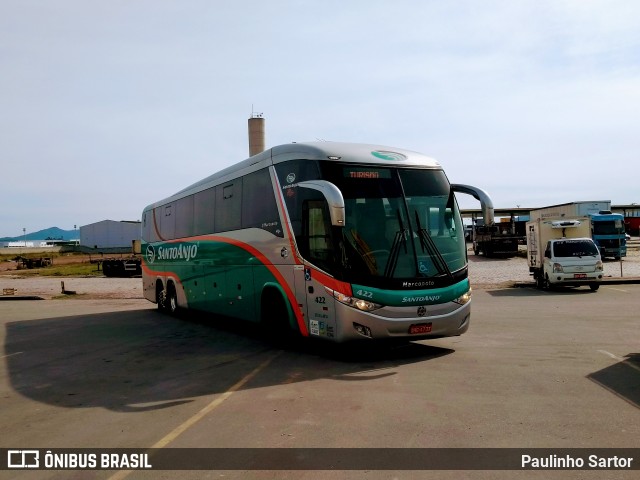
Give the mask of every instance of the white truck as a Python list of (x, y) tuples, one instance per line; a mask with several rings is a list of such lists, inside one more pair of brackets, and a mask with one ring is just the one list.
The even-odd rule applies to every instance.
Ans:
[(558, 286), (589, 286), (592, 291), (597, 291), (603, 276), (603, 266), (600, 254), (596, 245), (591, 237), (591, 223), (589, 217), (579, 217), (574, 219), (560, 218), (540, 218), (527, 222), (526, 228), (527, 234), (527, 253), (529, 270), (539, 288), (550, 288)]
[(589, 217), (591, 221), (591, 231), (583, 236), (593, 239), (599, 250), (602, 258), (609, 257), (619, 260), (626, 255), (626, 241), (623, 215), (618, 213), (611, 213), (611, 200), (602, 200), (598, 201), (581, 201), (555, 205), (530, 211), (530, 220), (533, 221), (539, 218), (543, 219), (560, 218)]

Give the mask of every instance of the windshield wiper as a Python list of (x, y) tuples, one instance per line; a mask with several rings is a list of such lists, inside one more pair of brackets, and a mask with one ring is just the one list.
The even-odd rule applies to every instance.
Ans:
[(423, 251), (429, 254), (437, 270), (440, 275), (446, 275), (452, 279), (453, 276), (444, 258), (439, 251), (430, 234), (426, 229), (422, 228), (417, 210), (415, 210), (416, 223), (421, 246)]
[(385, 267), (384, 276), (388, 278), (391, 278), (396, 269), (401, 246), (404, 246), (405, 254), (408, 253), (406, 244), (407, 242), (408, 228), (405, 228), (403, 224), (399, 209), (397, 211), (398, 220), (400, 228), (395, 234), (389, 255), (389, 258)]

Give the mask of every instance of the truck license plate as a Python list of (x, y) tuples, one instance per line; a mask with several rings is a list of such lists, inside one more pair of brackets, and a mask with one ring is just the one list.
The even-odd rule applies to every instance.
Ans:
[(574, 276), (574, 278), (579, 279), (585, 278), (588, 276), (584, 273), (575, 273)]
[(415, 324), (410, 326), (409, 333), (412, 334), (419, 334), (430, 333), (432, 329), (432, 323), (427, 323), (425, 324)]

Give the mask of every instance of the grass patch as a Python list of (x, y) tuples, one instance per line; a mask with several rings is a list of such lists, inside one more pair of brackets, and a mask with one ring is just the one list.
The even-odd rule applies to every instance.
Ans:
[[(45, 252), (23, 253), (10, 252), (5, 251), (11, 249), (3, 249), (4, 250), (0, 255), (0, 262), (11, 261), (19, 257), (35, 259), (33, 258), (42, 258), (47, 257), (53, 259), (54, 263), (58, 258), (76, 257), (83, 258), (91, 255), (86, 254), (81, 252), (60, 252), (56, 251), (52, 252)], [(98, 254), (93, 256), (99, 256)]]
[(53, 300), (59, 300), (78, 299), (82, 299), (83, 297), (87, 297), (87, 294), (83, 293), (81, 294), (74, 294), (68, 295), (70, 294), (65, 294), (57, 295), (50, 298)]
[(34, 269), (23, 269), (17, 270), (12, 273), (18, 273), (22, 276), (47, 276), (62, 277), (85, 276), (103, 276), (103, 272), (97, 270), (97, 264), (81, 263), (79, 264), (72, 264), (55, 266), (55, 264), (49, 267)]

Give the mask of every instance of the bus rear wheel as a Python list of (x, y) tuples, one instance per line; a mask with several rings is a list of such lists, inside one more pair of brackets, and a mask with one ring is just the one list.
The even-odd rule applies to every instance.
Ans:
[(164, 312), (166, 309), (166, 293), (163, 286), (159, 281), (156, 285), (156, 301), (158, 310)]
[(177, 315), (179, 309), (175, 287), (172, 282), (167, 287), (167, 291), (165, 303), (166, 303), (166, 310), (172, 315)]

